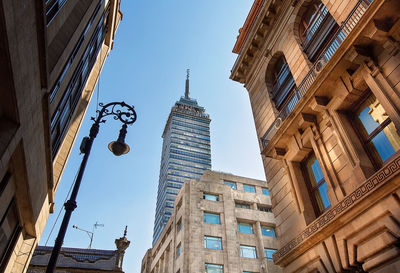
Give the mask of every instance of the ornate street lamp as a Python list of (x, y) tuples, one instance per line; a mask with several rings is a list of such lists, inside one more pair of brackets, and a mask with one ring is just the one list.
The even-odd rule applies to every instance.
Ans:
[(66, 211), (58, 234), (52, 252), (46, 271), (46, 273), (53, 273), (56, 266), (57, 261), (64, 239), (71, 215), (73, 211), (77, 206), (76, 203), (76, 199), (83, 175), (91, 149), (93, 142), (99, 131), (100, 124), (105, 122), (104, 118), (108, 116), (113, 116), (114, 119), (122, 122), (123, 124), (117, 140), (110, 143), (108, 147), (113, 154), (117, 156), (125, 154), (130, 150), (129, 146), (125, 143), (126, 130), (127, 126), (133, 124), (136, 120), (137, 116), (133, 106), (128, 105), (124, 102), (114, 102), (104, 105), (100, 102), (101, 110), (97, 110), (98, 115), (97, 118), (91, 118), (95, 121), (90, 130), (89, 137), (84, 137), (79, 150), (84, 154), (72, 193), (70, 198), (64, 205)]

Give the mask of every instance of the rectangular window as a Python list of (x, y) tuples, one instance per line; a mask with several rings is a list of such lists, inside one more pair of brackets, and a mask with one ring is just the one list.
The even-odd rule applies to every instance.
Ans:
[(328, 191), (326, 182), (323, 175), (321, 168), (315, 154), (312, 153), (303, 164), (303, 168), (306, 173), (307, 187), (310, 193), (312, 203), (316, 213), (319, 217), (326, 209), (330, 207), (330, 201), (327, 192)]
[(233, 189), (236, 190), (237, 188), (237, 186), (235, 182), (225, 181), (224, 180), (224, 184), (229, 186)]
[(177, 223), (177, 232), (179, 232), (182, 228), (182, 221), (180, 218)]
[(218, 237), (206, 236), (204, 236), (204, 247), (208, 249), (221, 250), (222, 250), (222, 238)]
[(241, 203), (235, 203), (235, 207), (239, 208), (250, 209), (250, 205)]
[(210, 194), (204, 193), (203, 195), (203, 199), (213, 201), (219, 201), (219, 196), (217, 195)]
[(21, 228), (19, 224), (18, 211), (16, 203), (14, 198), (9, 205), (5, 213), (1, 216), (0, 229), (0, 271), (3, 272), (7, 263), (9, 257), (14, 247), (19, 234), (21, 232)]
[(262, 194), (269, 196), (270, 196), (270, 194), (269, 189), (265, 188), (262, 188)]
[(272, 211), (271, 207), (263, 206), (258, 205), (258, 210), (265, 212), (272, 212)]
[(276, 249), (274, 249), (264, 248), (264, 253), (267, 260), (272, 261), (273, 261), (273, 253), (277, 252), (276, 251)]
[(240, 253), (241, 257), (248, 258), (257, 258), (256, 247), (254, 246), (248, 246), (240, 245)]
[(238, 231), (242, 233), (253, 234), (254, 232), (253, 233), (253, 228), (252, 224), (246, 223), (240, 223), (239, 221), (238, 226)]
[(224, 272), (223, 265), (209, 264), (205, 264), (205, 272), (208, 273), (222, 273)]
[(262, 235), (265, 236), (273, 237), (274, 238), (276, 237), (275, 230), (273, 227), (265, 226), (261, 226)]
[(220, 219), (220, 215), (218, 214), (204, 212), (204, 223), (217, 224), (221, 224)]
[(181, 243), (179, 243), (176, 249), (176, 257), (179, 257), (181, 254)]
[(243, 184), (243, 190), (246, 192), (255, 193), (256, 191), (254, 186), (250, 185)]
[(387, 159), (388, 159), (396, 152), (400, 149), (400, 138), (393, 123), (388, 116), (386, 112), (374, 95), (370, 95), (362, 103), (355, 112), (355, 123), (357, 130), (356, 131), (359, 135), (363, 144), (366, 149), (368, 154), (376, 168), (380, 168)]

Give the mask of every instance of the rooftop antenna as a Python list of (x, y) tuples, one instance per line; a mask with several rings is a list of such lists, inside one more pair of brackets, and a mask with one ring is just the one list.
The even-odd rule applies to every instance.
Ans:
[(190, 73), (190, 69), (187, 69), (187, 75), (185, 87), (185, 98), (188, 99), (189, 99), (189, 78), (190, 74), (188, 73)]
[(91, 249), (94, 235), (94, 230), (98, 228), (99, 227), (104, 227), (104, 224), (101, 224), (96, 221), (96, 222), (93, 226), (92, 231), (90, 231), (77, 227), (79, 226), (73, 225), (72, 227), (76, 229), (81, 231), (86, 232), (90, 239), (90, 243), (88, 249)]

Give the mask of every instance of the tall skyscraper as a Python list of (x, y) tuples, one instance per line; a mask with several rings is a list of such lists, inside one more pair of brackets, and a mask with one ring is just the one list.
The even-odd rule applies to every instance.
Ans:
[(180, 98), (172, 108), (163, 133), (163, 146), (161, 162), (155, 218), (153, 237), (153, 245), (157, 240), (173, 212), (175, 199), (184, 181), (191, 179), (199, 179), (205, 170), (211, 170), (210, 131), (210, 119), (204, 108), (198, 105), (197, 101), (189, 97), (189, 71), (188, 69), (185, 90), (185, 96)]

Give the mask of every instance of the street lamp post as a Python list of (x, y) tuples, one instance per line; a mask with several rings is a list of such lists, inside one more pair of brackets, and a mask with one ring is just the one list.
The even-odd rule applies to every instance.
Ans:
[(117, 156), (119, 156), (128, 152), (129, 152), (129, 147), (125, 142), (126, 131), (127, 125), (133, 124), (136, 120), (136, 113), (133, 106), (128, 105), (124, 102), (113, 102), (104, 105), (100, 102), (101, 110), (97, 110), (98, 115), (97, 118), (91, 118), (95, 121), (90, 130), (89, 137), (84, 137), (80, 149), (84, 156), (81, 163), (74, 187), (69, 200), (64, 204), (65, 210), (65, 214), (58, 234), (52, 252), (46, 271), (46, 273), (53, 273), (55, 268), (61, 247), (62, 246), (67, 229), (72, 213), (77, 206), (76, 203), (76, 199), (83, 175), (90, 153), (93, 142), (99, 131), (100, 124), (105, 122), (104, 118), (107, 116), (112, 116), (116, 120), (120, 120), (123, 124), (117, 140), (110, 143), (107, 147)]

